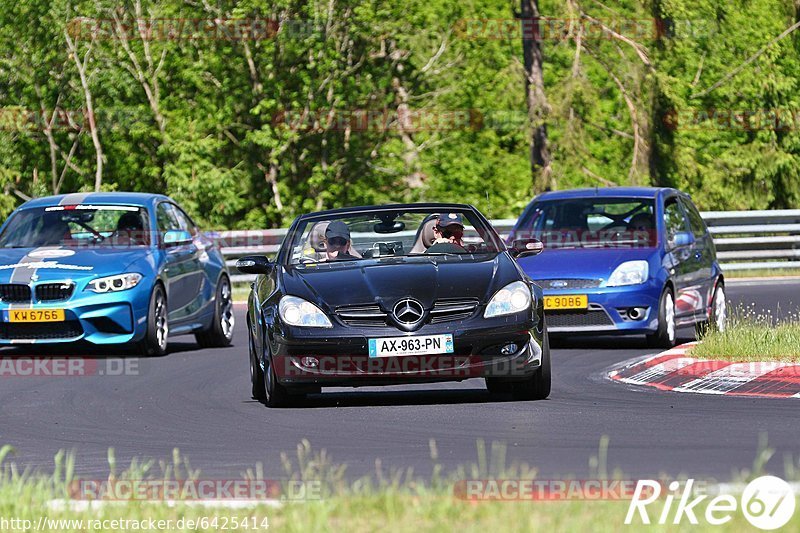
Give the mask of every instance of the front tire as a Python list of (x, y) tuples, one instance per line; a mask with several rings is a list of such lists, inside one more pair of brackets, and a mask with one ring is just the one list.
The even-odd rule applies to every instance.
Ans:
[(659, 303), (658, 320), (658, 328), (656, 332), (647, 336), (648, 346), (655, 348), (670, 348), (676, 345), (676, 340), (675, 302), (672, 288), (668, 287), (663, 290)]
[(550, 395), (551, 389), (551, 360), (550, 353), (549, 336), (546, 329), (543, 334), (542, 353), (541, 366), (532, 377), (525, 381), (513, 383), (512, 396), (513, 400), (544, 400)]
[(168, 310), (166, 294), (162, 285), (159, 283), (155, 285), (151, 294), (148, 310), (147, 325), (145, 336), (138, 344), (138, 351), (144, 356), (162, 356), (166, 354), (168, 343), (169, 328), (168, 317)]
[(231, 284), (228, 276), (223, 276), (218, 283), (216, 290), (214, 312), (211, 325), (208, 329), (199, 331), (194, 334), (197, 342), (202, 348), (221, 347), (229, 346), (232, 343), (235, 320), (233, 309), (233, 301)]
[(266, 393), (264, 375), (254, 350), (252, 338), (249, 338), (248, 344), (249, 348), (250, 375), (251, 383), (251, 390), (252, 398), (260, 402), (265, 402), (267, 397)]
[(267, 407), (271, 408), (286, 407), (290, 406), (297, 397), (290, 395), (286, 388), (279, 383), (276, 376), (273, 363), (270, 356), (267, 354), (265, 361), (266, 366), (262, 372), (265, 392), (264, 403)]

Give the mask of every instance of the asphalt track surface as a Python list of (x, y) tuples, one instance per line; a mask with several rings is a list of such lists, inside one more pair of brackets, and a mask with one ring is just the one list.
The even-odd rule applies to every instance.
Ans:
[[(608, 467), (634, 479), (669, 474), (724, 481), (754, 464), (760, 434), (766, 434), (775, 453), (766, 470), (783, 475), (785, 456), (800, 457), (800, 399), (756, 399), (673, 393), (634, 388), (604, 379), (607, 367), (654, 352), (639, 338), (574, 339), (553, 349), (553, 390), (549, 400), (536, 402), (495, 401), (486, 393), (483, 380), (382, 388), (328, 389), (294, 409), (268, 409), (250, 398), (246, 341), (242, 307), (238, 307), (235, 347), (200, 351), (189, 336), (175, 339), (167, 356), (136, 361), (139, 375), (62, 377), (0, 377), (0, 443), (15, 446), (12, 462), (52, 472), (54, 454), (61, 449), (76, 451), (78, 473), (85, 476), (107, 476), (107, 448), (114, 447), (120, 466), (134, 457), (169, 461), (176, 447), (204, 477), (237, 478), (260, 462), (267, 476), (282, 477), (281, 452), (293, 453), (301, 439), (308, 439), (315, 450), (326, 449), (335, 463), (346, 464), (349, 477), (374, 474), (379, 459), (384, 470), (413, 467), (415, 473), (424, 477), (432, 471), (429, 442), (435, 438), (441, 464), (447, 469), (478, 462), (477, 440), (505, 442), (507, 463), (520, 462), (537, 468), (541, 478), (594, 475), (590, 462), (603, 436), (609, 437)], [(800, 302), (800, 281), (729, 286), (728, 295), (734, 303), (755, 303), (757, 308), (794, 312)], [(3, 357), (23, 357), (26, 352), (2, 350)], [(692, 340), (692, 331), (686, 331), (682, 340)], [(102, 352), (89, 355), (103, 361)]]

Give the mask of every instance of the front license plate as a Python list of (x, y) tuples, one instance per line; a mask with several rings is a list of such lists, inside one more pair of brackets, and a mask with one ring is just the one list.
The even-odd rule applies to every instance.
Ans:
[(369, 339), (369, 357), (373, 358), (378, 357), (407, 356), (412, 355), (445, 354), (454, 352), (452, 334), (439, 335), (404, 337)]
[(588, 308), (588, 295), (566, 295), (564, 296), (545, 296), (544, 301), (544, 306), (545, 310), (557, 310), (580, 309), (584, 309)]
[(61, 322), (65, 321), (65, 311), (62, 309), (44, 309), (40, 310), (28, 309), (11, 309), (3, 311), (3, 321), (14, 323), (49, 322)]

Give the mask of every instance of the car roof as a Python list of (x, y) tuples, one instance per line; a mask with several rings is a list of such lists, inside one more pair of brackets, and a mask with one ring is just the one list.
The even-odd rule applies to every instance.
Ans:
[(32, 199), (21, 206), (23, 208), (49, 207), (59, 205), (93, 204), (104, 205), (113, 205), (115, 204), (137, 206), (148, 206), (158, 199), (165, 200), (169, 200), (169, 198), (163, 195), (157, 194), (130, 192), (100, 192), (98, 193), (76, 193), (44, 197)]
[(450, 203), (434, 203), (404, 203), (360, 206), (346, 207), (303, 214), (298, 217), (298, 220), (314, 219), (329, 216), (333, 216), (351, 214), (358, 214), (366, 212), (381, 210), (425, 209), (429, 209), (434, 211), (447, 212), (448, 210), (461, 211), (470, 211), (479, 212), (476, 208), (470, 204)]
[(681, 194), (678, 190), (672, 188), (662, 187), (600, 187), (596, 188), (586, 188), (547, 192), (541, 194), (536, 197), (536, 200), (555, 200), (600, 197), (631, 198), (656, 198), (659, 194), (666, 193)]

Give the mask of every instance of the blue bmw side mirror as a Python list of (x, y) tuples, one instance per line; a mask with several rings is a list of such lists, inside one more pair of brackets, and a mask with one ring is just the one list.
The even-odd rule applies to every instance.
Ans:
[(171, 230), (164, 233), (163, 242), (166, 246), (174, 246), (188, 243), (192, 241), (192, 236), (188, 231), (182, 230)]

